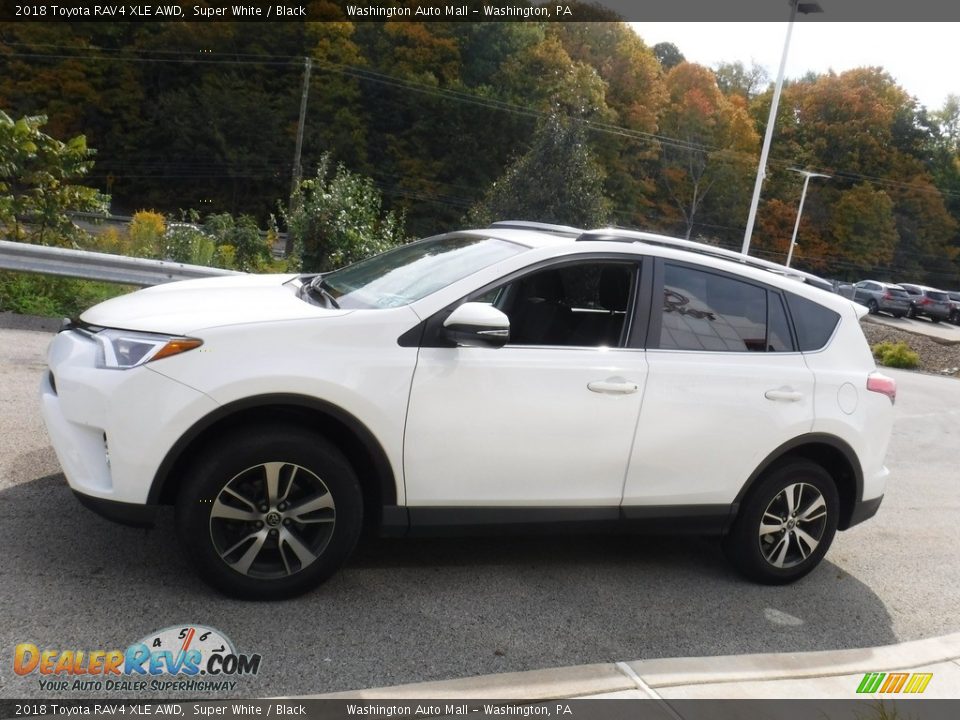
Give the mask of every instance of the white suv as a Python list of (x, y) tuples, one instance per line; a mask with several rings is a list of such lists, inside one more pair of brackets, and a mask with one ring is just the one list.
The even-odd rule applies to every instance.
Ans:
[(487, 531), (512, 532), (549, 523), (559, 531), (603, 527), (717, 535), (737, 569), (761, 583), (787, 583), (816, 567), (835, 535), (877, 512), (888, 473), (883, 461), (893, 419), (894, 381), (878, 373), (858, 321), (866, 309), (821, 289), (813, 276), (712, 247), (641, 232), (577, 229), (528, 223), (496, 223), (492, 227), (430, 237), (322, 276), (242, 275), (161, 285), (99, 304), (65, 327), (52, 342), (41, 391), (44, 420), (70, 485), (83, 503), (113, 520), (148, 524), (158, 505), (174, 504), (181, 543), (203, 578), (227, 594), (264, 598), (290, 596), (318, 585), (346, 561), (365, 523), (385, 535)]

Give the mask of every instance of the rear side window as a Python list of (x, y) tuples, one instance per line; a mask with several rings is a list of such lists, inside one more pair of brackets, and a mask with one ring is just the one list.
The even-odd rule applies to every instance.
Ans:
[(945, 292), (935, 291), (928, 291), (927, 296), (931, 299), (939, 301), (948, 301), (948, 296)]
[(888, 288), (887, 291), (894, 297), (899, 297), (904, 298), (908, 297), (908, 293), (904, 290), (900, 288)]
[(837, 313), (815, 302), (791, 293), (785, 293), (789, 310), (793, 320), (800, 351), (814, 351), (823, 348), (833, 333), (839, 321), (840, 317)]
[(762, 287), (723, 275), (667, 263), (664, 267), (664, 295), (659, 342), (660, 349), (731, 352), (745, 352), (792, 351), (792, 343), (786, 318), (779, 297)]

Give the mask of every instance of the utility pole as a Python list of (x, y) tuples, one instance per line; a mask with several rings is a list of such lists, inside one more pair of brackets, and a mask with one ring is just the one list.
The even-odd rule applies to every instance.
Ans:
[[(312, 64), (312, 58), (304, 57), (304, 70), (301, 103), (299, 117), (292, 174), (292, 180), (289, 203), (289, 210), (293, 212), (297, 188), (302, 177), (301, 155), (310, 79)], [(288, 233), (285, 250), (287, 257), (293, 253), (293, 237)]]

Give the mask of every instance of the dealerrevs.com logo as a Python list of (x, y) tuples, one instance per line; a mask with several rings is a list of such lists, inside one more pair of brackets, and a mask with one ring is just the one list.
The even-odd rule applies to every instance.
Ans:
[(39, 689), (47, 691), (139, 692), (148, 691), (229, 691), (236, 688), (236, 676), (256, 675), (260, 670), (261, 654), (238, 654), (233, 644), (224, 634), (213, 628), (199, 625), (169, 627), (147, 636), (123, 650), (43, 649), (32, 643), (20, 643), (14, 650), (13, 670), (18, 676), (38, 675)]

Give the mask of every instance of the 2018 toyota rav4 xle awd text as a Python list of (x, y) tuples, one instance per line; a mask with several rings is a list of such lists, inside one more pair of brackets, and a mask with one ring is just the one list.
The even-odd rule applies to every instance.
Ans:
[(812, 276), (703, 245), (639, 232), (499, 223), (491, 227), (430, 237), (325, 275), (240, 275), (157, 286), (104, 302), (65, 326), (51, 344), (40, 396), (46, 425), (69, 484), (84, 504), (115, 520), (148, 524), (158, 505), (174, 504), (180, 542), (204, 579), (228, 594), (265, 598), (291, 596), (321, 583), (347, 560), (365, 523), (388, 535), (520, 528), (553, 523), (559, 531), (599, 526), (717, 535), (736, 569), (760, 583), (786, 583), (800, 578), (819, 564), (835, 535), (877, 512), (888, 473), (883, 461), (892, 425), (895, 382), (878, 371), (857, 320), (867, 309), (817, 287)]

